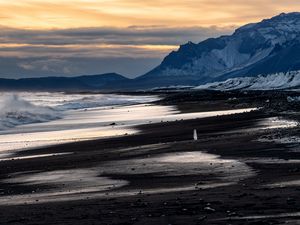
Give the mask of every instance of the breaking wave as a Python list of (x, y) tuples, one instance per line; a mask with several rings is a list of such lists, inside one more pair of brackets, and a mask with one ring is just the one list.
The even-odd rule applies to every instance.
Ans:
[(20, 125), (28, 124), (32, 123), (45, 122), (52, 120), (59, 119), (61, 115), (60, 116), (60, 112), (49, 107), (35, 105), (30, 102), (20, 98), (14, 94), (9, 94), (5, 95), (0, 95), (0, 130), (2, 130)]
[(35, 123), (46, 122), (62, 118), (65, 111), (72, 110), (76, 110), (108, 106), (123, 105), (128, 105), (151, 102), (159, 99), (154, 96), (131, 96), (125, 95), (103, 94), (74, 94), (70, 95), (61, 93), (41, 93), (21, 92), (17, 94), (11, 93), (0, 93), (0, 130), (5, 130), (20, 125)]
[(57, 106), (56, 108), (60, 110), (72, 110), (83, 109), (101, 107), (106, 106), (125, 105), (129, 105), (143, 103), (156, 100), (158, 99), (151, 97), (142, 96), (142, 98), (138, 96), (112, 95), (90, 95), (84, 97), (80, 96), (79, 98), (72, 99), (64, 103)]

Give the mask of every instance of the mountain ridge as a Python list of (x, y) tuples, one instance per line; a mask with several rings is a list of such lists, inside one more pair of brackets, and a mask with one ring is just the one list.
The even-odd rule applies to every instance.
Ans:
[(260, 22), (247, 24), (235, 30), (232, 35), (226, 35), (215, 38), (210, 38), (198, 43), (189, 42), (180, 46), (177, 51), (173, 51), (164, 58), (161, 64), (145, 74), (134, 79), (130, 79), (118, 74), (113, 73), (100, 75), (92, 75), (71, 77), (24, 78), (17, 80), (0, 79), (0, 89), (4, 90), (9, 89), (24, 90), (22, 89), (43, 90), (109, 90), (116, 91), (146, 89), (167, 86), (196, 86), (213, 82), (224, 81), (231, 78), (242, 77), (254, 77), (259, 75), (263, 75), (300, 70), (300, 12), (293, 12), (291, 13), (282, 13), (269, 19), (265, 19)]
[[(161, 64), (138, 79), (145, 79), (154, 78), (164, 80), (164, 77), (171, 76), (174, 78), (181, 77), (198, 77), (198, 83), (210, 82), (227, 79), (231, 77), (250, 75), (255, 76), (260, 74), (264, 74), (278, 72), (286, 72), (292, 69), (296, 70), (300, 69), (299, 62), (300, 57), (294, 57), (294, 61), (290, 62), (290, 65), (280, 66), (280, 62), (276, 62), (277, 70), (264, 71), (254, 67), (257, 65), (262, 67), (264, 60), (269, 62), (273, 58), (277, 58), (284, 52), (277, 51), (277, 57), (274, 53), (277, 49), (286, 45), (290, 46), (294, 44), (298, 49), (300, 45), (299, 39), (300, 33), (300, 12), (294, 12), (292, 13), (283, 13), (269, 19), (265, 19), (258, 23), (247, 24), (235, 30), (233, 34), (219, 37), (220, 38), (211, 38), (197, 44), (190, 42), (180, 46), (178, 50), (172, 52), (163, 60)], [(182, 84), (190, 84), (188, 81)], [(285, 50), (284, 54), (289, 55)], [(291, 47), (290, 51), (294, 51)]]

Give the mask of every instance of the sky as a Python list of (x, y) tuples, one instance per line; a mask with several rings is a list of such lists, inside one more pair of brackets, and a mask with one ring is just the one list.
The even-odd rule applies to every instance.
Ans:
[(230, 34), (238, 27), (247, 23), (258, 22), (265, 18), (269, 18), (283, 12), (300, 11), (300, 0), (229, 0), (184, 0), (180, 1), (168, 0), (50, 0), (0, 0), (0, 78), (16, 78), (50, 76), (71, 76), (87, 74), (99, 74), (111, 72), (116, 72), (131, 78), (144, 74), (159, 64), (168, 53), (177, 49), (179, 45), (191, 41), (197, 43), (210, 37)]

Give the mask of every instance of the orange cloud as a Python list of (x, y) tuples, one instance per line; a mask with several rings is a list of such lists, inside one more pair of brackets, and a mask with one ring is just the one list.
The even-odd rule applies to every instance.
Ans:
[(183, 1), (163, 0), (147, 0), (143, 1), (137, 0), (53, 0), (13, 0), (15, 1), (0, 0), (0, 24), (7, 26), (21, 28), (37, 28), (41, 29), (60, 28), (90, 27), (107, 26), (123, 27), (133, 25), (137, 25), (144, 26), (149, 25), (182, 26), (207, 26), (216, 25), (220, 26), (235, 25), (239, 25), (250, 22), (254, 22), (263, 18), (270, 17), (281, 12), (295, 11), (300, 10), (300, 5), (298, 0), (275, 1), (273, 0), (253, 0), (249, 1), (239, 0), (187, 0)]

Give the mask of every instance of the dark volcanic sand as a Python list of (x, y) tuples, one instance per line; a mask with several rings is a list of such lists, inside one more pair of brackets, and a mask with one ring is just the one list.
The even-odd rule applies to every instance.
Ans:
[[(134, 135), (101, 140), (67, 144), (43, 149), (19, 152), (17, 156), (69, 152), (74, 154), (31, 159), (13, 160), (0, 162), (0, 204), (0, 224), (102, 224), (151, 224), (156, 225), (167, 224), (300, 224), (300, 151), (298, 143), (282, 144), (271, 142), (259, 142), (260, 138), (269, 139), (273, 137), (290, 136), (295, 136), (300, 133), (298, 128), (269, 130), (260, 129), (259, 122), (270, 117), (277, 116), (277, 113), (259, 111), (243, 114), (176, 122), (169, 122), (140, 126), (141, 133)], [(24, 183), (6, 183), (6, 179), (13, 177), (18, 173), (32, 171), (31, 173), (62, 170), (77, 170), (98, 167), (104, 165), (101, 172), (107, 177), (117, 180), (124, 180), (129, 181), (128, 185), (110, 190), (99, 191), (99, 195), (95, 196), (95, 192), (84, 194), (80, 199), (72, 198), (68, 201), (46, 202), (37, 194), (46, 193), (61, 188), (51, 184), (47, 185)], [(214, 162), (208, 164), (212, 169), (207, 169), (203, 162), (192, 163), (197, 168), (190, 168), (187, 174), (180, 173), (189, 167), (191, 163), (184, 164), (174, 162), (170, 168), (163, 163), (161, 171), (152, 171), (151, 158), (155, 159), (168, 154), (200, 153), (198, 151), (219, 155), (224, 162), (236, 160), (246, 166), (249, 170), (239, 170), (239, 164), (230, 164), (230, 168)], [(31, 193), (34, 204), (5, 205), (1, 199), (18, 196), (25, 196)], [(237, 182), (223, 186), (208, 188), (204, 185), (219, 183), (227, 176), (227, 170), (234, 170), (233, 179)], [(211, 109), (223, 109), (228, 107), (221, 100), (218, 104), (199, 103)], [(180, 104), (183, 109), (198, 111), (193, 106), (194, 104)], [(198, 142), (192, 141), (192, 132), (195, 127), (198, 131)], [(89, 180), (84, 185), (89, 186), (94, 182)], [(118, 195), (118, 193), (129, 193), (124, 195)]]

